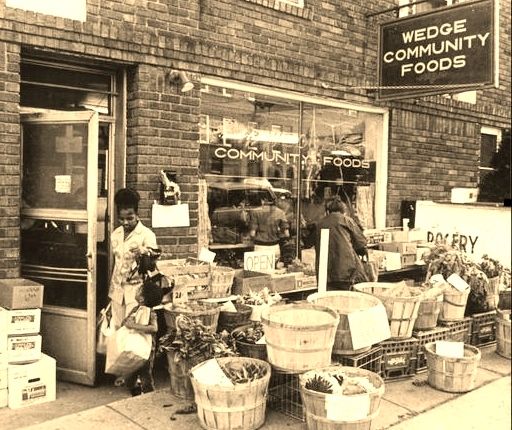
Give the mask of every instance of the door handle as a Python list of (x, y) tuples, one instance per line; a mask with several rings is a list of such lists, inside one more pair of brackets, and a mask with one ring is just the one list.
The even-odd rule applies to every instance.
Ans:
[(87, 260), (87, 271), (90, 273), (92, 273), (94, 269), (93, 255), (92, 252), (90, 252), (86, 254)]

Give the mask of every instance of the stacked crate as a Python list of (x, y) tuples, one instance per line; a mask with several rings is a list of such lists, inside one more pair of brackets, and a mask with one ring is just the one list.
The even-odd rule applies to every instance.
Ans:
[(407, 378), (415, 375), (418, 350), (418, 340), (412, 337), (410, 338), (384, 341), (380, 345), (382, 348), (383, 353), (382, 360), (382, 375), (385, 380), (393, 380)]
[(448, 340), (450, 335), (450, 328), (446, 327), (436, 327), (430, 330), (416, 331), (412, 332), (414, 337), (418, 342), (418, 346), (416, 366), (415, 372), (420, 373), (427, 370), (427, 364), (425, 352), (425, 345), (431, 342), (435, 342), (439, 340)]
[(496, 344), (496, 310), (472, 315), (471, 338), (471, 345), (479, 347), (490, 346)]
[(7, 406), (14, 409), (55, 400), (56, 382), (56, 364), (54, 359), (41, 353), (41, 338), (40, 331), (41, 311), (43, 299), (43, 286), (37, 283), (23, 279), (9, 279), (0, 281), (0, 406), (5, 406), (7, 396)]

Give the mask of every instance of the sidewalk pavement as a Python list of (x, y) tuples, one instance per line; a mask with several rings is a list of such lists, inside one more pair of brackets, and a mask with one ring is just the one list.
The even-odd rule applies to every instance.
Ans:
[[(382, 401), (380, 414), (372, 423), (372, 430), (451, 430), (455, 429), (476, 430), (491, 428), (495, 430), (504, 430), (511, 429), (511, 362), (496, 355), (493, 349), (482, 349), (482, 357), (477, 378), (476, 389), (469, 393), (463, 394), (447, 393), (433, 389), (426, 382), (426, 373), (411, 378), (393, 382), (386, 382), (386, 392)], [(128, 430), (135, 429), (161, 430), (168, 429), (185, 430), (201, 428), (196, 414), (186, 415), (174, 415), (175, 411), (187, 403), (172, 396), (166, 388), (150, 394), (118, 401), (102, 406), (65, 416), (25, 428), (27, 430), (62, 430), (71, 428), (75, 430), (86, 430), (95, 428)], [(286, 429), (293, 430), (306, 429), (305, 423), (267, 408), (266, 421), (262, 429), (275, 430)]]

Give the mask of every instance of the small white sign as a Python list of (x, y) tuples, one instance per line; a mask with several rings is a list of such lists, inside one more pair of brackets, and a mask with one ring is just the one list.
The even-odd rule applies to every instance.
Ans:
[(273, 273), (275, 270), (275, 252), (254, 251), (252, 252), (244, 252), (244, 270), (254, 271), (258, 272), (269, 273)]
[(172, 293), (172, 303), (175, 304), (184, 303), (188, 302), (188, 290), (186, 286), (182, 285), (176, 285), (173, 290)]
[(448, 283), (449, 283), (455, 288), (461, 292), (463, 292), (470, 288), (469, 284), (465, 281), (457, 274), (454, 273), (447, 278)]
[(227, 387), (233, 387), (234, 385), (232, 381), (228, 378), (218, 363), (216, 359), (210, 359), (205, 362), (200, 366), (193, 371), (193, 377), (197, 380), (204, 384), (211, 385), (217, 385)]
[(152, 206), (152, 228), (173, 227), (190, 227), (189, 210), (189, 204), (166, 205), (162, 205), (155, 203)]
[(202, 247), (198, 256), (198, 259), (205, 262), (209, 263), (213, 263), (216, 256), (216, 253), (213, 252), (203, 247), (203, 249)]
[(388, 320), (386, 310), (382, 304), (378, 305), (368, 309), (352, 312), (347, 315), (350, 331), (353, 349), (358, 349), (368, 347), (390, 338), (391, 334)]
[(58, 193), (64, 193), (68, 194), (71, 193), (71, 186), (72, 182), (71, 177), (70, 175), (55, 175), (55, 192)]
[(434, 274), (436, 275), (432, 275), (429, 279), (429, 282), (433, 285), (435, 285), (439, 283), (441, 284), (446, 282), (442, 274)]
[(436, 353), (442, 356), (452, 358), (464, 358), (464, 342), (442, 341), (436, 341)]
[(266, 341), (265, 336), (263, 336), (255, 343), (258, 344), (266, 344)]
[(349, 395), (344, 395), (326, 394), (325, 400), (326, 416), (327, 420), (340, 421), (354, 421), (361, 420), (367, 417), (370, 411), (370, 397), (367, 392), (363, 394)]

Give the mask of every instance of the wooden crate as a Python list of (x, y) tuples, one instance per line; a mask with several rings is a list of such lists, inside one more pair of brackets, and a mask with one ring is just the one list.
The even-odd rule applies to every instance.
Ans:
[(233, 285), (233, 294), (241, 295), (245, 294), (249, 294), (250, 291), (257, 292), (262, 291), (266, 286), (272, 292), (272, 282), (271, 275), (266, 273), (244, 270), (242, 272), (235, 274)]
[(209, 297), (209, 290), (211, 279), (211, 269), (210, 265), (206, 263), (202, 263), (195, 259), (182, 259), (180, 260), (163, 260), (158, 262), (158, 269), (176, 286), (185, 286), (187, 290), (189, 299), (201, 299)]

